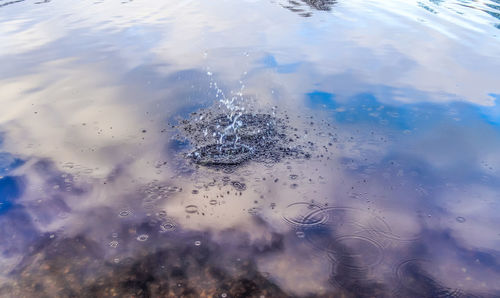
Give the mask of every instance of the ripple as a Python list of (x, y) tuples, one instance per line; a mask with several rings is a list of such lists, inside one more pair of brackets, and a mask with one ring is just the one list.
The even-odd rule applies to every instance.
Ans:
[(195, 163), (203, 165), (237, 165), (242, 163), (248, 160), (252, 157), (254, 153), (254, 149), (252, 147), (242, 144), (231, 144), (227, 145), (211, 144), (197, 149), (189, 154), (189, 156)]
[(165, 232), (174, 231), (176, 227), (175, 223), (170, 221), (168, 222), (163, 223), (160, 225), (161, 231), (159, 232)]
[(397, 288), (394, 294), (399, 296), (432, 297), (444, 298), (447, 297), (451, 298), (454, 297), (474, 297), (476, 296), (471, 296), (463, 292), (459, 289), (453, 289), (444, 286), (428, 272), (432, 272), (432, 263), (430, 260), (420, 259), (409, 259), (402, 262), (396, 267), (395, 272), (396, 278), (398, 283)]
[(130, 215), (131, 215), (131, 211), (127, 210), (123, 210), (119, 212), (119, 216), (122, 217), (126, 217)]
[(239, 191), (243, 191), (247, 188), (245, 183), (237, 181), (232, 181), (231, 184), (235, 189)]
[(185, 207), (185, 209), (186, 213), (187, 213), (191, 214), (199, 212), (198, 211), (198, 206), (194, 205), (189, 205)]
[(118, 245), (119, 244), (118, 241), (111, 241), (110, 243), (109, 241), (109, 246), (112, 248), (116, 248)]
[(305, 202), (299, 202), (288, 205), (284, 211), (282, 217), (286, 222), (295, 226), (302, 227), (308, 227), (318, 225), (325, 222), (329, 219), (326, 214), (311, 215), (311, 211), (321, 210), (321, 206), (313, 203)]
[(383, 260), (383, 247), (378, 243), (370, 238), (359, 236), (345, 236), (336, 238), (329, 248), (329, 256), (334, 262), (341, 263), (343, 266), (356, 269), (364, 269), (378, 265)]

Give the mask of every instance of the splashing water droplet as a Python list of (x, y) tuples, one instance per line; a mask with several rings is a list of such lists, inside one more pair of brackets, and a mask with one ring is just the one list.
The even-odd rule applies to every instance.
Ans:
[(143, 242), (148, 240), (149, 236), (146, 234), (141, 234), (143, 235), (139, 235), (136, 239), (139, 241)]

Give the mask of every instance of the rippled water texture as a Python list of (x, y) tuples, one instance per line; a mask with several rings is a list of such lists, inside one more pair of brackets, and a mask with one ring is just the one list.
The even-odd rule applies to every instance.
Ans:
[(347, 1), (343, 0), (84, 1), (0, 0), (0, 297), (500, 297), (500, 1), (494, 0)]

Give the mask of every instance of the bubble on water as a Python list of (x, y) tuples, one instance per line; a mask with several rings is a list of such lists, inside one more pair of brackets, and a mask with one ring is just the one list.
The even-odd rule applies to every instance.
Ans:
[(292, 180), (296, 180), (298, 177), (299, 176), (295, 174), (291, 174), (290, 176), (289, 174), (289, 178)]
[(146, 234), (143, 234), (139, 235), (136, 239), (139, 241), (143, 242), (148, 240), (149, 236)]
[(193, 191), (192, 189), (192, 194), (197, 194), (200, 192), (198, 190), (194, 189)]
[(195, 246), (200, 246), (201, 245), (201, 241), (196, 241), (194, 242)]
[(189, 205), (185, 207), (185, 209), (186, 213), (187, 213), (191, 214), (199, 212), (198, 211), (198, 206), (194, 205)]
[(158, 216), (161, 217), (166, 217), (167, 214), (165, 210), (162, 210), (158, 212)]
[(118, 238), (118, 233), (114, 232), (112, 234), (112, 238)]
[(213, 199), (214, 200), (210, 200), (209, 203), (211, 205), (217, 205), (218, 201), (217, 203), (217, 200)]
[(226, 298), (228, 295), (226, 293), (222, 293), (221, 296), (222, 298)]
[(456, 217), (456, 221), (460, 223), (463, 223), (467, 220), (463, 217), (459, 216), (460, 217)]
[(299, 186), (298, 184), (294, 183), (290, 185), (290, 188), (295, 189)]
[(113, 261), (115, 263), (119, 263), (120, 261), (120, 259), (118, 258), (114, 258)]
[(305, 237), (305, 233), (302, 231), (298, 231), (295, 233), (298, 238), (304, 238)]
[(131, 211), (127, 210), (123, 210), (119, 212), (119, 216), (122, 217), (126, 217), (130, 215), (131, 213)]
[(119, 244), (118, 241), (111, 241), (110, 243), (109, 241), (109, 246), (112, 248), (116, 248), (118, 245)]

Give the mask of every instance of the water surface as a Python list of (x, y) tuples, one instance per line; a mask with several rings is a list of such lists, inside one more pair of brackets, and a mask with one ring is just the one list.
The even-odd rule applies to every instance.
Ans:
[[(1, 297), (200, 297), (500, 297), (500, 99), (500, 4), (497, 0), (345, 1), (310, 0), (182, 1), (68, 1), (0, 0), (0, 289)], [(303, 154), (272, 159), (254, 158), (235, 166), (220, 168), (194, 162), (188, 155), (197, 147), (179, 127), (183, 120), (203, 124), (205, 113), (228, 113), (219, 101), (220, 92), (237, 98), (237, 104), (250, 114), (269, 115), (283, 123), (287, 144), (300, 147)]]

